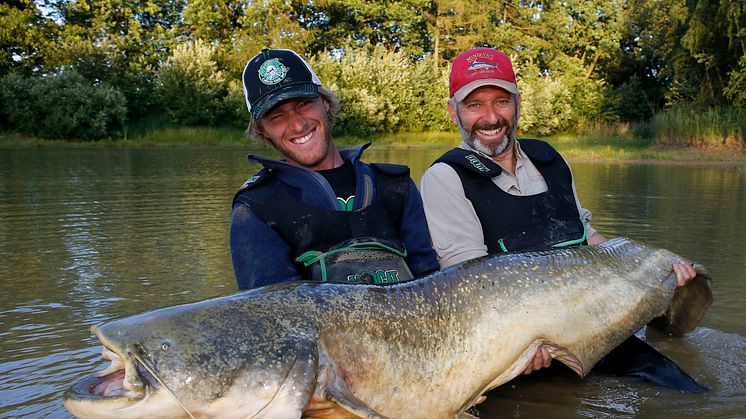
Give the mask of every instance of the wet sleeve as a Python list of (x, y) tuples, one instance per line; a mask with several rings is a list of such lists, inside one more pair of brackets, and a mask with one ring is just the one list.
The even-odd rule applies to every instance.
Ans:
[(444, 163), (437, 163), (429, 168), (423, 175), (420, 185), (425, 214), (433, 245), (437, 253), (441, 269), (467, 260), (486, 255), (487, 251), (481, 224), (471, 203), (465, 195), (463, 187), (457, 174), (451, 167)]
[(240, 203), (236, 203), (231, 211), (230, 222), (230, 247), (234, 271), (239, 290), (250, 289), (294, 279), (299, 276), (291, 257), (289, 248), (276, 232), (264, 223), (259, 217), (255, 215), (247, 205)]
[(438, 263), (437, 256), (432, 246), (430, 236), (425, 217), (422, 201), (419, 193), (413, 181), (409, 178), (407, 201), (402, 220), (400, 229), (402, 241), (407, 252), (406, 262), (415, 278), (437, 271), (439, 267)]

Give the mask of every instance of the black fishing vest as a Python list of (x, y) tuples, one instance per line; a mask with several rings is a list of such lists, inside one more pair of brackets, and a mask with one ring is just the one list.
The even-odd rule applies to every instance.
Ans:
[(435, 161), (446, 163), (456, 171), (462, 183), (466, 198), (470, 200), (481, 223), (488, 253), (510, 252), (536, 250), (554, 246), (561, 246), (577, 244), (587, 244), (585, 237), (585, 226), (579, 215), (572, 188), (572, 176), (569, 168), (557, 151), (544, 141), (532, 139), (519, 139), (521, 148), (543, 176), (548, 188), (546, 192), (529, 196), (516, 196), (505, 192), (492, 182), (491, 178), (500, 174), (503, 168), (490, 159), (468, 150), (457, 148), (446, 153)]
[[(338, 211), (318, 208), (300, 200), (298, 191), (274, 180), (271, 171), (263, 170), (259, 184), (238, 194), (236, 199), (249, 205), (253, 213), (275, 230), (290, 248), (294, 259), (310, 251), (324, 252), (337, 248), (340, 244), (353, 243), (362, 238), (371, 238), (404, 253), (405, 249), (400, 237), (400, 227), (408, 197), (409, 183), (409, 169), (405, 166), (386, 164), (371, 164), (376, 173), (375, 189), (376, 199), (368, 206), (354, 211)], [(310, 277), (314, 276), (305, 267), (299, 266)], [(402, 271), (400, 279), (408, 279), (405, 275)], [(409, 270), (404, 263), (404, 270)], [(335, 282), (341, 279), (335, 277)]]

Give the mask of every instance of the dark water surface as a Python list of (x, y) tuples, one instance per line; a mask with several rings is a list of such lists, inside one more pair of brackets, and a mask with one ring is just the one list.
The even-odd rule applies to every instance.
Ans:
[[(58, 149), (0, 149), (0, 417), (69, 417), (59, 398), (73, 382), (102, 367), (99, 345), (88, 330), (91, 324), (152, 309), (236, 292), (228, 249), (228, 215), (234, 190), (256, 170), (244, 162), (244, 149), (187, 149), (87, 150)], [(674, 360), (711, 391), (700, 395), (686, 395), (629, 379), (593, 375), (583, 380), (571, 375), (519, 378), (491, 392), (489, 400), (481, 407), (482, 417), (733, 417), (746, 417), (746, 169), (742, 167), (695, 167), (661, 164), (573, 163), (580, 200), (594, 213), (593, 226), (608, 237), (621, 235), (666, 248), (708, 266), (714, 278), (715, 303), (698, 329), (684, 338), (644, 335), (647, 341)], [(378, 150), (373, 146), (366, 159), (409, 164), (416, 181), (440, 151)]]

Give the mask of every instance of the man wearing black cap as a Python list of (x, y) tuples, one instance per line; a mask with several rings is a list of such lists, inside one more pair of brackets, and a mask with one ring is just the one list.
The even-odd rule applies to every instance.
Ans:
[(283, 161), (255, 155), (248, 155), (249, 162), (262, 164), (264, 168), (244, 184), (234, 198), (231, 216), (230, 239), (233, 264), (239, 289), (248, 289), (294, 279), (352, 283), (390, 284), (420, 276), (437, 270), (438, 264), (430, 239), (419, 194), (406, 166), (362, 163), (359, 158), (368, 145), (338, 151), (332, 139), (332, 126), (341, 104), (334, 93), (324, 88), (312, 68), (292, 50), (265, 50), (248, 61), (243, 73), (244, 92), (250, 115), (249, 132), (267, 142), (283, 155)]

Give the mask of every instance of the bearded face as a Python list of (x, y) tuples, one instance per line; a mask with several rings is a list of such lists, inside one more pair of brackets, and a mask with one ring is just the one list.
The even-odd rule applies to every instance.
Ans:
[(449, 103), (449, 111), (454, 122), (458, 126), (463, 139), (471, 148), (489, 156), (497, 156), (511, 149), (515, 139), (515, 132), (517, 124), (518, 106), (517, 101), (514, 95), (498, 87), (492, 86), (483, 86), (470, 93), (461, 103)]

